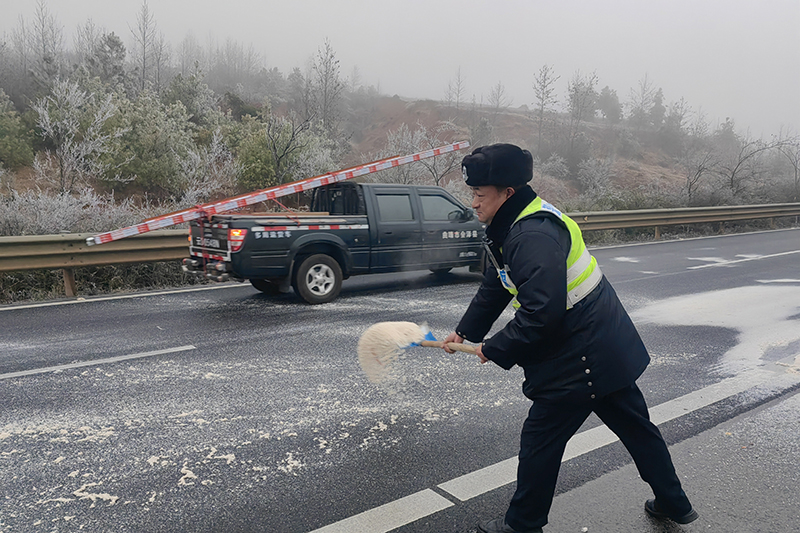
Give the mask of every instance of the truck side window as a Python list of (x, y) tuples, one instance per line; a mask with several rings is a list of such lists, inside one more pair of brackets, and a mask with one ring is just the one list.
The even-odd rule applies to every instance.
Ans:
[(463, 212), (462, 208), (443, 196), (435, 195), (420, 195), (422, 207), (423, 219), (427, 221), (439, 221), (458, 220)]
[(385, 222), (391, 222), (412, 221), (414, 220), (411, 204), (410, 195), (396, 194), (378, 194), (376, 197), (380, 214), (381, 220)]

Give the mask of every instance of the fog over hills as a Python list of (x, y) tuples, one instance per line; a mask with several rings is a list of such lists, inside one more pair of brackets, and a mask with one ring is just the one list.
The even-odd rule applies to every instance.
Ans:
[[(338, 0), (334, 2), (311, 0), (267, 2), (252, 0), (163, 0), (149, 4), (158, 31), (171, 46), (174, 58), (181, 42), (190, 35), (201, 44), (235, 42), (255, 52), (263, 66), (289, 73), (295, 67), (306, 68), (309, 59), (328, 38), (347, 77), (358, 71), (362, 84), (375, 86), (382, 93), (406, 98), (443, 100), (448, 87), (460, 73), (466, 101), (486, 102), (499, 84), (511, 106), (532, 105), (534, 74), (544, 65), (550, 65), (560, 78), (556, 87), (560, 105), (564, 107), (568, 82), (577, 73), (596, 73), (598, 90), (609, 85), (625, 104), (645, 75), (670, 103), (684, 98), (695, 114), (701, 110), (712, 127), (732, 118), (739, 132), (761, 137), (800, 129), (800, 3), (795, 0), (603, 0), (488, 1), (472, 0), (396, 1)], [(143, 4), (141, 0), (53, 0), (43, 3), (63, 29), (65, 47), (72, 48), (76, 29), (90, 19), (99, 27), (116, 33), (130, 50), (134, 43), (132, 32)], [(0, 42), (10, 42), (23, 20), (27, 28), (33, 25), (38, 3), (0, 0)]]

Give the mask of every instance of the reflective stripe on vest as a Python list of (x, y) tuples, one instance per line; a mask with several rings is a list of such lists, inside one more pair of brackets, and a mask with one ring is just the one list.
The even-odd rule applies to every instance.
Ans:
[[(519, 214), (512, 225), (527, 217), (539, 212), (548, 212), (558, 217), (565, 225), (570, 234), (571, 242), (570, 249), (567, 259), (567, 310), (571, 308), (591, 292), (600, 282), (602, 278), (602, 273), (595, 259), (588, 251), (583, 240), (579, 226), (572, 219), (550, 204), (537, 197), (524, 209)], [(493, 256), (489, 253), (490, 258), (497, 269), (502, 284), (514, 297), (512, 304), (516, 308), (521, 307), (516, 298), (518, 291), (511, 280), (508, 265), (501, 269), (496, 263)]]

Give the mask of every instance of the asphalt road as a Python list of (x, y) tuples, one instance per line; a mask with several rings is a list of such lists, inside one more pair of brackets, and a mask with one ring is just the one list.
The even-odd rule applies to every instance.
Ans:
[[(442, 279), (428, 273), (368, 276), (346, 280), (340, 299), (330, 304), (308, 307), (292, 294), (266, 298), (246, 284), (0, 308), (0, 531), (285, 532), (473, 532), (477, 522), (502, 515), (513, 490), (513, 465), (520, 427), (530, 403), (521, 395), (521, 373), (478, 364), (474, 357), (424, 348), (409, 349), (397, 363), (390, 386), (374, 387), (362, 375), (354, 352), (359, 335), (374, 322), (394, 320), (425, 322), (442, 338), (454, 327), (478, 285), (480, 276), (459, 269)], [(799, 439), (800, 329), (800, 229), (713, 238), (594, 249), (593, 253), (634, 318), (654, 360), (638, 382), (674, 455), (678, 472), (702, 518), (689, 526), (662, 526), (645, 517), (641, 507), (649, 493), (620, 444), (592, 417), (569, 446), (547, 532), (705, 531), (786, 532), (800, 529)]]

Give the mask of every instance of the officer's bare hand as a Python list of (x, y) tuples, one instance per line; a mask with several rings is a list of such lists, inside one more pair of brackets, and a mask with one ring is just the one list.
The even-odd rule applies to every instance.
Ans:
[[(451, 353), (456, 353), (448, 347), (448, 343), (463, 343), (464, 339), (456, 333), (452, 331), (446, 338), (443, 343), (443, 348), (446, 352)], [(482, 344), (476, 346), (476, 353), (480, 359), (480, 363), (483, 364), (490, 361), (483, 355), (482, 350)]]
[(443, 347), (446, 352), (451, 354), (455, 352), (448, 347), (448, 343), (463, 343), (465, 338), (460, 337), (457, 333), (453, 332), (446, 337), (443, 343)]
[(489, 359), (484, 356), (482, 350), (483, 344), (481, 343), (481, 344), (476, 346), (476, 353), (478, 356), (480, 360), (480, 364), (484, 364), (490, 361), (489, 360)]

